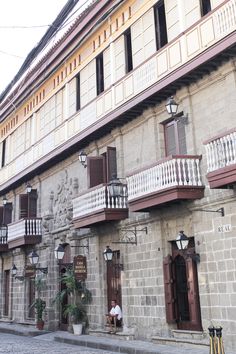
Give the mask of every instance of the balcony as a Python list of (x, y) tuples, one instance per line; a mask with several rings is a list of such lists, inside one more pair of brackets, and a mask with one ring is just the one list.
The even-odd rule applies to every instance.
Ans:
[(111, 197), (109, 194), (109, 190), (106, 183), (92, 188), (81, 194), (73, 200), (73, 218), (74, 224), (76, 228), (89, 227), (92, 225), (104, 222), (111, 221), (118, 221), (124, 219), (128, 217), (127, 200), (127, 187), (125, 184), (123, 187), (123, 195), (118, 197)]
[(235, 128), (230, 131), (226, 132), (223, 134), (213, 138), (205, 143), (207, 159), (207, 178), (211, 189), (212, 188), (227, 188), (231, 186), (236, 183), (236, 130)]
[(41, 242), (42, 238), (42, 219), (40, 218), (25, 218), (27, 219), (22, 219), (8, 225), (8, 245), (9, 249), (10, 249), (27, 245), (33, 245)]
[(0, 252), (6, 252), (8, 249), (7, 232), (8, 230), (7, 225), (4, 225), (0, 226)]
[(183, 200), (192, 200), (202, 198), (204, 194), (204, 188), (201, 181), (200, 170), (200, 156), (171, 156), (149, 167), (127, 177), (128, 187), (128, 203), (130, 211), (147, 211), (150, 209), (166, 203)]

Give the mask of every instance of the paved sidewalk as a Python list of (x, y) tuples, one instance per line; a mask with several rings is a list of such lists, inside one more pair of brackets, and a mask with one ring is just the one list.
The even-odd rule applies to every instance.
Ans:
[[(34, 337), (40, 335), (40, 339), (82, 346), (89, 348), (106, 350), (114, 352), (130, 354), (204, 354), (209, 354), (209, 348), (200, 349), (192, 347), (190, 348), (182, 347), (178, 345), (166, 345), (154, 344), (150, 342), (137, 340), (125, 340), (113, 338), (89, 335), (85, 335), (77, 336), (71, 333), (62, 331), (50, 332), (37, 330), (33, 325), (23, 325), (11, 323), (0, 322), (0, 332)], [(236, 354), (232, 352), (226, 351), (226, 354)]]

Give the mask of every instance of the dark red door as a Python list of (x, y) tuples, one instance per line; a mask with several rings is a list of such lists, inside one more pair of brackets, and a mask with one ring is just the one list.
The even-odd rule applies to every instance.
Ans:
[[(60, 324), (59, 326), (61, 330), (65, 330), (65, 332), (68, 328), (68, 323), (69, 325), (68, 319), (68, 315), (64, 315), (63, 310), (68, 303), (68, 295), (66, 295), (65, 297), (64, 295), (63, 301), (60, 306)], [(62, 265), (60, 271), (60, 279), (66, 272), (67, 268)], [(66, 287), (65, 283), (61, 282), (60, 285), (60, 291), (62, 291), (66, 289)]]
[(31, 307), (35, 299), (35, 279), (34, 277), (30, 277), (28, 280), (28, 300), (29, 308), (28, 317), (34, 319), (35, 317), (35, 311), (34, 307)]
[(108, 311), (110, 311), (111, 307), (111, 302), (112, 300), (116, 300), (118, 305), (122, 308), (122, 303), (121, 282), (121, 277), (120, 256), (120, 251), (113, 251), (113, 256), (112, 261), (108, 261), (107, 264), (107, 293), (108, 307)]
[(167, 256), (164, 260), (163, 264), (165, 293), (166, 311), (166, 319), (167, 323), (172, 323), (176, 322), (178, 329), (187, 330), (202, 330), (200, 309), (200, 305), (197, 272), (197, 264), (190, 255), (186, 256), (178, 251), (174, 250), (172, 256)]
[(4, 307), (3, 312), (4, 316), (9, 316), (9, 305), (10, 287), (10, 270), (5, 270), (4, 273)]

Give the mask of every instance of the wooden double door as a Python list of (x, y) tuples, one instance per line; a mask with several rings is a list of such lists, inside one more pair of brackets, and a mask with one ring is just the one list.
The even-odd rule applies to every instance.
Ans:
[(164, 272), (165, 304), (166, 302), (166, 317), (167, 323), (177, 323), (177, 329), (201, 331), (202, 329), (200, 307), (199, 293), (197, 271), (197, 264), (193, 256), (195, 251), (189, 252), (187, 256), (179, 251), (173, 251), (172, 256), (168, 255), (164, 260), (163, 266)]
[(111, 302), (112, 300), (116, 300), (117, 304), (122, 308), (122, 303), (121, 274), (120, 253), (120, 251), (113, 251), (113, 255), (112, 260), (107, 262), (107, 296), (108, 304), (107, 302), (108, 307), (108, 311), (110, 311), (111, 307)]

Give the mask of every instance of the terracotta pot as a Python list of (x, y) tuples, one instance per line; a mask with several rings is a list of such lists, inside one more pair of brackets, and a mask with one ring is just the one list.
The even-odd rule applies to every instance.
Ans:
[(44, 326), (44, 321), (42, 320), (38, 321), (37, 321), (36, 325), (37, 329), (42, 330), (43, 330)]

